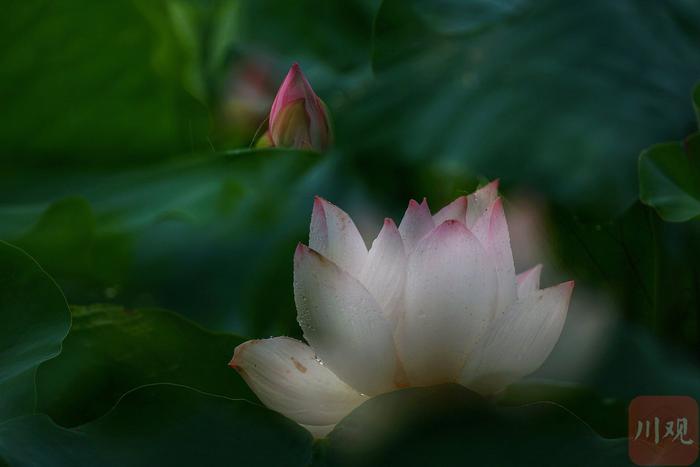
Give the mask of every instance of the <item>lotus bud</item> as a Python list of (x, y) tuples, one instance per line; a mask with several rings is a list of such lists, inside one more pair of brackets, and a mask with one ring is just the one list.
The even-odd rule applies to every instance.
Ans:
[(293, 64), (273, 101), (269, 117), (269, 127), (267, 133), (263, 135), (257, 144), (258, 148), (264, 146), (283, 147), (301, 149), (309, 149), (321, 152), (327, 150), (332, 141), (332, 132), (327, 109), (324, 103), (314, 92), (311, 86), (302, 72), (298, 64)]

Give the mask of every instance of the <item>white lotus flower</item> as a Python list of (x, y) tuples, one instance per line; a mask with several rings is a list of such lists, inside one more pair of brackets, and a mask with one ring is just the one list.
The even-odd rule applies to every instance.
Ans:
[(388, 218), (369, 251), (349, 215), (320, 197), (315, 199), (310, 229), (309, 247), (299, 244), (294, 257), (294, 290), (299, 323), (308, 344), (286, 337), (247, 341), (236, 348), (231, 363), (264, 404), (307, 427), (315, 436), (324, 436), (336, 423), (367, 398), (399, 388), (456, 382), (483, 394), (492, 394), (537, 369), (550, 353), (562, 331), (574, 282), (568, 282), (546, 289), (539, 289), (540, 265), (515, 276), (508, 229), (495, 181), (469, 196), (460, 197), (432, 216), (425, 200), (420, 204), (411, 200), (399, 227)]

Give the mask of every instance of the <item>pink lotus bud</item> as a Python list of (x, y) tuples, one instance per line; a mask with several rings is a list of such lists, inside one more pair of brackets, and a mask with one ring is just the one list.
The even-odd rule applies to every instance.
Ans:
[(323, 151), (329, 147), (332, 140), (332, 132), (326, 107), (322, 100), (316, 95), (296, 62), (291, 68), (280, 88), (275, 98), (270, 111), (268, 133), (260, 139), (275, 147), (285, 147)]

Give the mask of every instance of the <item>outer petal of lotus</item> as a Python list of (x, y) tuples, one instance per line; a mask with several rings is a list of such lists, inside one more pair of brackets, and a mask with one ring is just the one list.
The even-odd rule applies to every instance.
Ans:
[(290, 102), (305, 99), (309, 93), (310, 85), (303, 75), (299, 66), (295, 62), (290, 69), (279, 89), (272, 104), (269, 117), (271, 123), (277, 119), (278, 115), (283, 108), (287, 106)]
[(418, 204), (415, 200), (410, 200), (408, 207), (399, 225), (399, 231), (403, 240), (405, 250), (407, 254), (411, 252), (419, 241), (434, 229), (435, 225), (426, 199), (423, 199), (422, 203)]
[(324, 151), (332, 145), (334, 137), (334, 131), (330, 116), (330, 113), (327, 106), (323, 100), (317, 97), (316, 101), (308, 101), (306, 108), (309, 119), (309, 132), (313, 148), (319, 151)]
[(338, 377), (363, 394), (372, 395), (396, 389), (395, 379), (399, 368), (392, 336), (392, 328), (383, 315), (381, 307), (370, 293), (362, 284), (331, 261), (313, 250), (300, 244), (296, 250), (294, 264), (294, 291), (299, 323), (306, 339), (321, 359)]
[(540, 284), (540, 277), (543, 265), (539, 264), (532, 268), (521, 273), (516, 276), (518, 298), (521, 299), (539, 290)]
[(498, 277), (498, 293), (497, 316), (503, 314), (515, 300), (517, 296), (517, 290), (513, 256), (510, 243), (510, 237), (501, 198), (496, 198), (475, 223), (471, 230), (479, 240), (489, 256), (496, 270)]
[(309, 119), (305, 109), (304, 100), (300, 99), (289, 103), (279, 111), (276, 119), (270, 121), (269, 135), (273, 145), (277, 147), (282, 147), (300, 149), (313, 149), (309, 127)]
[(564, 324), (574, 284), (572, 281), (542, 290), (538, 290), (515, 302), (501, 318), (493, 323), (478, 350), (468, 358), (459, 380), (460, 384), (483, 394), (493, 394), (503, 389), (504, 387), (539, 368), (548, 356), (558, 340)]
[(359, 277), (367, 258), (368, 252), (363, 239), (349, 215), (336, 206), (317, 196), (314, 201), (312, 216), (310, 227), (309, 244), (311, 248), (332, 261), (354, 277)]
[(385, 317), (394, 327), (397, 317), (405, 283), (406, 257), (401, 236), (393, 220), (387, 218), (381, 231), (373, 243), (359, 278), (379, 304)]
[(323, 435), (323, 429), (330, 428), (366, 399), (342, 381), (327, 367), (322, 365), (315, 357), (314, 351), (307, 345), (297, 340), (285, 337), (277, 337), (269, 339), (247, 341), (236, 348), (230, 366), (237, 370), (252, 390), (268, 408), (277, 411), (301, 424), (309, 425), (310, 431)]
[(420, 386), (456, 381), (464, 364), (466, 356), (473, 349), (493, 318), (496, 303), (497, 281), (496, 274), (486, 253), (479, 242), (461, 222), (449, 219), (420, 241), (408, 259), (406, 283), (404, 298), (404, 312), (398, 324), (396, 334), (397, 347), (410, 384)]
[(448, 220), (456, 220), (466, 225), (466, 216), (468, 204), (468, 199), (466, 196), (462, 196), (445, 206), (433, 216), (434, 224), (439, 225)]
[(498, 195), (499, 180), (495, 180), (491, 182), (468, 196), (468, 207), (466, 217), (466, 226), (471, 229), (477, 220), (495, 200)]

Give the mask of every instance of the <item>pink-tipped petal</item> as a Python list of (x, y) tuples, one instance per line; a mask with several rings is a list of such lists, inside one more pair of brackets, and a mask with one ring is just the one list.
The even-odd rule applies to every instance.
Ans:
[(497, 314), (502, 314), (517, 297), (517, 290), (513, 256), (511, 248), (509, 231), (501, 198), (497, 197), (474, 224), (471, 231), (477, 237), (488, 254), (496, 270), (498, 277), (498, 297)]
[(543, 265), (539, 264), (521, 273), (516, 276), (518, 298), (521, 299), (539, 290), (540, 277)]
[(448, 220), (420, 241), (408, 259), (406, 285), (404, 296), (404, 312), (399, 322), (396, 334), (397, 348), (409, 381), (414, 385), (429, 385), (455, 381), (464, 363), (466, 355), (471, 351), (493, 318), (496, 302), (497, 281), (495, 272), (485, 252), (478, 241), (460, 221)]
[(461, 196), (445, 206), (433, 216), (434, 224), (439, 225), (448, 220), (456, 220), (466, 225), (465, 221), (468, 203), (467, 196)]
[(414, 200), (410, 200), (408, 207), (399, 225), (399, 231), (403, 240), (404, 246), (407, 253), (411, 251), (419, 241), (434, 229), (435, 225), (426, 200), (425, 198), (422, 203), (418, 203)]
[(387, 218), (382, 229), (372, 245), (359, 280), (364, 284), (380, 305), (385, 316), (391, 323), (395, 321), (403, 291), (405, 280), (406, 257), (401, 236), (393, 220)]
[(313, 90), (301, 70), (298, 64), (294, 63), (288, 72), (276, 95), (271, 108), (270, 115), (270, 121), (271, 123), (277, 119), (281, 110), (291, 102), (299, 100), (305, 99), (314, 94)]
[(501, 318), (492, 324), (477, 351), (468, 358), (459, 380), (461, 384), (483, 394), (491, 394), (499, 391), (512, 382), (535, 371), (546, 360), (559, 338), (565, 321), (574, 284), (570, 281), (553, 287), (537, 291), (515, 302)]
[(305, 338), (314, 349), (321, 360), (341, 379), (361, 393), (372, 395), (394, 389), (394, 380), (397, 369), (397, 359), (393, 341), (391, 327), (384, 317), (380, 306), (367, 289), (357, 280), (341, 269), (329, 259), (300, 244), (295, 255), (294, 268), (294, 291), (299, 323)]
[(468, 196), (468, 207), (466, 217), (466, 226), (471, 229), (475, 223), (495, 200), (498, 195), (499, 180), (494, 180)]
[(319, 197), (315, 197), (310, 228), (309, 245), (312, 249), (327, 257), (354, 277), (359, 277), (367, 257), (368, 252), (365, 243), (350, 216), (338, 207)]
[(285, 337), (278, 337), (269, 339), (248, 341), (236, 347), (230, 366), (237, 370), (252, 390), (268, 408), (277, 411), (301, 424), (325, 426), (335, 424), (366, 399), (342, 381), (327, 367), (321, 364), (315, 357), (314, 351), (307, 345), (297, 340)]

